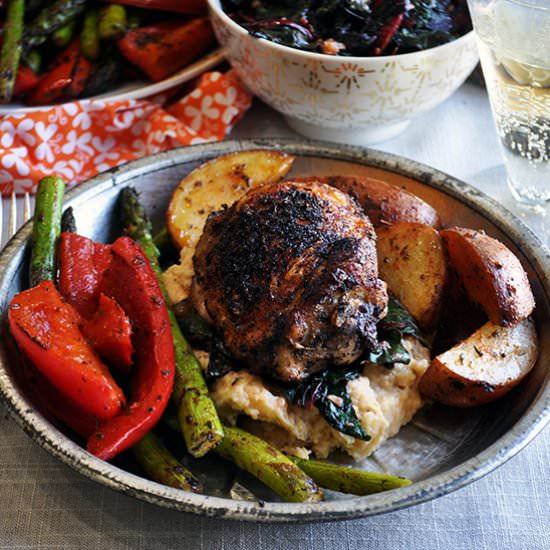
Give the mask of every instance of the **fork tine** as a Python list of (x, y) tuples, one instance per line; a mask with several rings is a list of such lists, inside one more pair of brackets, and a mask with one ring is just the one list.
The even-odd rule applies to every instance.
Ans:
[(30, 195), (29, 192), (25, 192), (24, 195), (24, 214), (23, 212), (24, 219), (24, 223), (25, 223), (30, 219), (31, 215)]
[(14, 190), (11, 195), (10, 213), (9, 222), (9, 238), (13, 237), (17, 230), (17, 207), (16, 194)]

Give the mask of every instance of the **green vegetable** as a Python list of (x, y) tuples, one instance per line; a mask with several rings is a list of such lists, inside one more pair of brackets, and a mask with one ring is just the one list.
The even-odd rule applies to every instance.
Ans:
[(347, 382), (359, 376), (358, 366), (354, 364), (353, 368), (330, 369), (313, 375), (296, 388), (281, 388), (290, 402), (304, 408), (316, 407), (330, 425), (338, 431), (356, 438), (367, 441), (371, 438), (358, 419), (347, 390)]
[(30, 273), (30, 286), (34, 286), (44, 280), (54, 280), (56, 272), (56, 249), (60, 230), (65, 184), (61, 178), (55, 177), (44, 177), (39, 183), (36, 197), (36, 201), (31, 242)]
[(56, 0), (54, 3), (49, 5), (40, 12), (31, 23), (27, 26), (25, 34), (25, 47), (31, 47), (36, 46), (45, 42), (50, 35), (67, 24), (83, 11), (88, 0)]
[(8, 0), (6, 7), (6, 11), (5, 20), (3, 28), (3, 40), (2, 47), (0, 51), (0, 103), (7, 103), (11, 101), (20, 61), (22, 50), (23, 21), (24, 17), (25, 4), (24, 0)]
[(120, 57), (116, 51), (109, 47), (102, 47), (101, 56), (95, 65), (91, 74), (87, 80), (85, 86), (82, 96), (88, 97), (100, 94), (110, 89), (117, 82), (120, 77), (121, 70), (120, 61)]
[(162, 252), (167, 249), (172, 245), (172, 242), (166, 226), (157, 233), (153, 238), (155, 246)]
[(318, 461), (289, 456), (290, 459), (297, 465), (320, 486), (335, 491), (358, 495), (366, 495), (393, 489), (410, 485), (411, 481), (407, 479), (386, 474), (373, 473)]
[[(200, 365), (189, 345), (182, 334), (172, 309), (168, 307), (169, 320), (171, 326), (176, 358), (176, 370), (172, 398), (178, 410), (178, 416), (188, 451), (195, 457), (202, 457), (222, 440), (224, 432), (214, 404), (209, 396)], [(128, 229), (129, 234), (136, 240), (149, 260), (156, 275), (166, 301), (169, 302), (162, 276), (162, 271), (158, 263), (158, 251), (153, 242), (151, 225), (139, 201), (136, 191), (131, 188), (125, 188), (121, 193), (121, 200), (124, 226)]]
[(323, 493), (313, 480), (308, 476), (286, 456), (263, 440), (240, 429), (226, 426), (224, 429), (225, 437), (214, 451), (224, 458), (231, 461), (257, 478), (268, 486), (288, 502), (317, 502), (323, 499)]
[(135, 459), (143, 468), (149, 477), (159, 483), (172, 487), (189, 491), (196, 493), (202, 493), (202, 488), (200, 483), (197, 478), (170, 453), (153, 433), (149, 433), (142, 440), (132, 447), (131, 451)]
[(124, 35), (127, 29), (126, 10), (123, 5), (111, 4), (102, 8), (99, 15), (99, 26), (98, 31), (100, 39), (104, 40), (111, 39), (117, 39)]
[(390, 296), (388, 302), (388, 314), (377, 324), (378, 338), (381, 343), (378, 349), (370, 351), (367, 355), (366, 359), (371, 362), (390, 368), (397, 362), (408, 364), (411, 359), (410, 355), (407, 351), (402, 342), (404, 336), (409, 335), (421, 340), (419, 329), (411, 315), (394, 297)]
[(199, 315), (188, 300), (186, 300), (173, 305), (173, 310), (182, 331), (186, 339), (191, 342), (192, 346), (197, 349), (206, 350), (209, 355), (209, 362), (206, 371), (206, 379), (210, 381), (220, 377), (234, 369), (234, 360), (220, 339), (215, 333), (212, 326)]
[(68, 207), (63, 213), (61, 219), (61, 232), (73, 233), (77, 233), (76, 222), (74, 215), (72, 207)]
[(42, 64), (42, 55), (39, 50), (35, 49), (31, 49), (25, 56), (25, 63), (31, 70), (37, 74), (40, 72)]
[(100, 51), (99, 28), (99, 15), (97, 9), (93, 9), (85, 12), (80, 39), (80, 43), (82, 52), (88, 59), (93, 60), (98, 59)]
[(69, 44), (75, 33), (76, 29), (76, 21), (73, 19), (66, 24), (55, 31), (52, 35), (52, 39), (57, 47), (62, 48)]

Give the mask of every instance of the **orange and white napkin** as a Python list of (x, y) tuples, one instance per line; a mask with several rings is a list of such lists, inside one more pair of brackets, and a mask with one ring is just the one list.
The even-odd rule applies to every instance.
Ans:
[(71, 183), (77, 183), (120, 164), (151, 154), (190, 144), (222, 140), (251, 104), (251, 97), (231, 70), (227, 73), (211, 72), (202, 75), (193, 90), (166, 109), (154, 100), (125, 100), (110, 102), (99, 100), (83, 100), (45, 108), (23, 114), (8, 114), (0, 117), (0, 190), (2, 194), (34, 192), (38, 182), (43, 176), (56, 175)]

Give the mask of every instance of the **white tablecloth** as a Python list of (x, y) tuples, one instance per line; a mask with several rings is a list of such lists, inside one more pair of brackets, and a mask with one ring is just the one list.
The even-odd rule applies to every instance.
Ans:
[[(185, 549), (270, 550), (274, 549), (411, 550), (550, 550), (550, 430), (546, 429), (532, 444), (502, 467), (478, 482), (440, 499), (398, 512), (355, 521), (306, 525), (268, 525), (216, 520), (165, 510), (116, 493), (90, 481), (55, 460), (33, 442), (5, 415), (0, 417), (0, 549), (118, 549), (122, 550)], [(378, 148), (424, 162), (475, 185), (496, 198), (521, 218), (548, 242), (548, 221), (545, 208), (536, 212), (513, 203), (506, 187), (504, 170), (486, 96), (481, 88), (467, 83), (450, 99), (436, 110), (417, 119), (404, 134)], [(257, 102), (233, 133), (232, 137), (296, 136), (276, 113)]]

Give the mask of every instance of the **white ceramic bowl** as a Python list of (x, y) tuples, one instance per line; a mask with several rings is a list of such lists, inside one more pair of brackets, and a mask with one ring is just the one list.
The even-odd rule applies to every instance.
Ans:
[(447, 44), (418, 52), (391, 56), (369, 57), (345, 57), (306, 52), (254, 37), (224, 13), (218, 0), (208, 0), (209, 10), (217, 39), (225, 49), (226, 56), (246, 86), (267, 104), (284, 114), (289, 126), (307, 137), (354, 144), (369, 144), (385, 140), (395, 136), (405, 129), (413, 117), (437, 106), (450, 96), (465, 80), (478, 62), (478, 54), (473, 31)]

